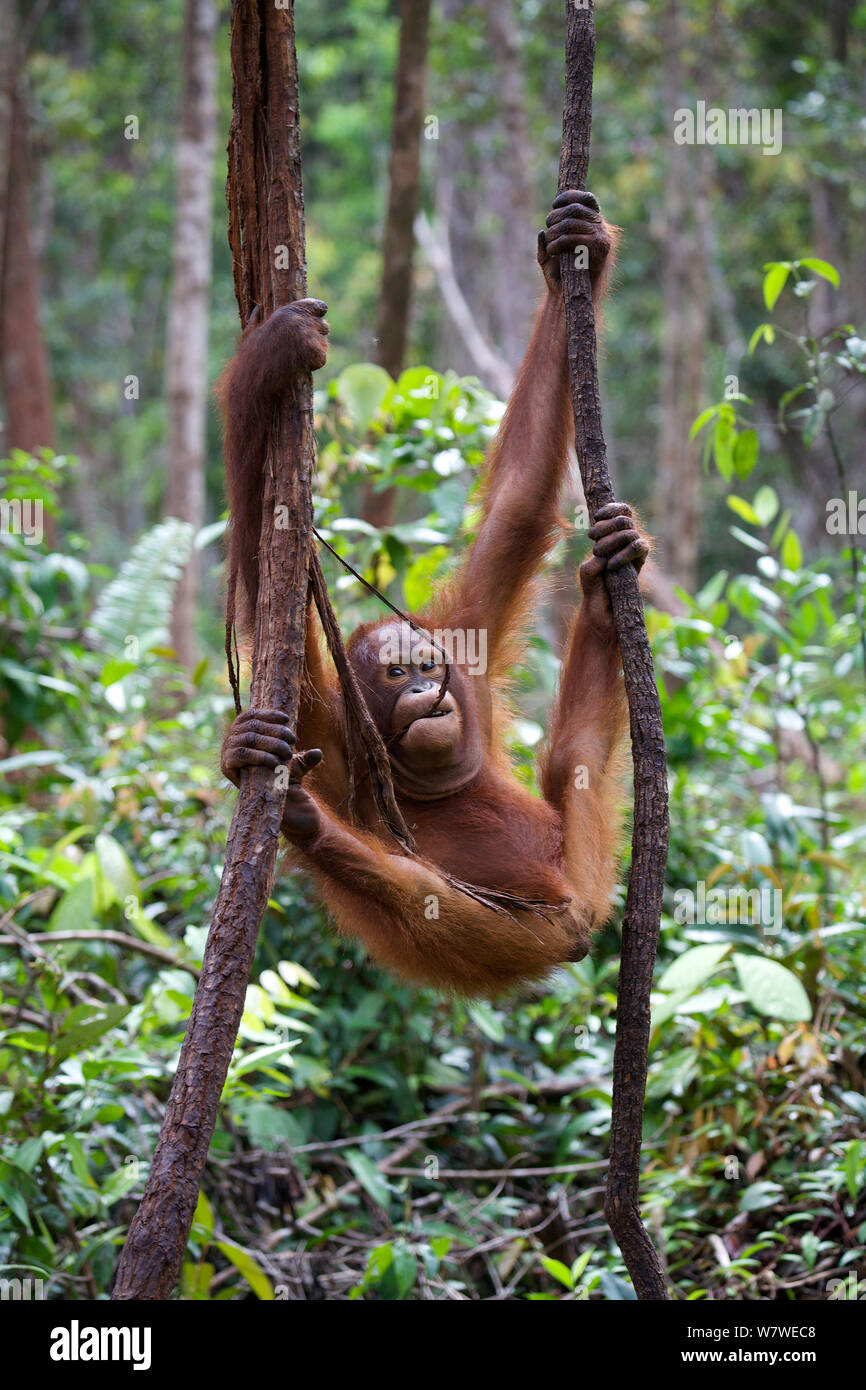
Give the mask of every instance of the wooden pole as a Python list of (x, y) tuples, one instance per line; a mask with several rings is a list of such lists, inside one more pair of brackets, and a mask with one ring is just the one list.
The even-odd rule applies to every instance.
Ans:
[[(635, 797), (631, 871), (623, 921), (614, 1066), (610, 1156), (604, 1208), (640, 1300), (665, 1300), (668, 1296), (659, 1260), (639, 1213), (640, 1146), (645, 1096), (650, 1015), (649, 999), (659, 930), (668, 842), (668, 807), (665, 745), (660, 704), (636, 571), (628, 565), (606, 577), (617, 633), (629, 706), (634, 768)], [(578, 269), (572, 257), (561, 257), (577, 456), (590, 517), (614, 498), (606, 458), (598, 380), (596, 331), (588, 269)], [(585, 189), (589, 162), (595, 34), (593, 0), (566, 0), (566, 83), (559, 189)]]
[[(167, 1299), (177, 1281), (195, 1209), (202, 1174), (240, 1022), (260, 924), (272, 885), (285, 793), (269, 768), (245, 768), (228, 840), (226, 859), (190, 1020), (145, 1191), (119, 1260), (113, 1299)], [(232, 0), (231, 50), (234, 85), (227, 194), (236, 293), (243, 324), (257, 303), (265, 318), (275, 307), (306, 296), (306, 272), (293, 5), (278, 9), (271, 0)], [(275, 417), (265, 470), (259, 589), (255, 628), (251, 700), (254, 706), (284, 709), (296, 721), (302, 669), (312, 521), (311, 480), (315, 464), (311, 375), (306, 372), (292, 399), (285, 400)]]

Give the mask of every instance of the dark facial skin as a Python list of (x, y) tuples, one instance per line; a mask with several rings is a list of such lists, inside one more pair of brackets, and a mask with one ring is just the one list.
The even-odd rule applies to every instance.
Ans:
[[(435, 800), (458, 791), (476, 776), (482, 764), (482, 751), (473, 699), (461, 670), (452, 663), (445, 695), (438, 700), (446, 668), (443, 652), (404, 624), (391, 621), (373, 630), (352, 648), (351, 660), (373, 717), (388, 747), (397, 791), (416, 800)], [(396, 653), (408, 659), (391, 659)]]

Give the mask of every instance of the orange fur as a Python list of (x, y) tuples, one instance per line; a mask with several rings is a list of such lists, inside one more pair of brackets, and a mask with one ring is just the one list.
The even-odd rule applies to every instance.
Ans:
[[(468, 995), (495, 995), (521, 981), (541, 978), (558, 964), (587, 953), (593, 931), (610, 914), (621, 811), (620, 747), (625, 725), (625, 707), (615, 636), (599, 619), (598, 607), (579, 610), (564, 658), (561, 683), (541, 768), (543, 798), (533, 797), (511, 773), (503, 733), (509, 715), (505, 693), (507, 668), (518, 656), (536, 574), (560, 532), (558, 501), (568, 463), (571, 417), (564, 316), (561, 300), (553, 289), (546, 296), (508, 408), (490, 453), (482, 490), (483, 516), (477, 537), (456, 577), (437, 592), (420, 623), (429, 630), (484, 628), (489, 668), (481, 675), (456, 666), (462, 720), (481, 749), (480, 764), (468, 783), (431, 800), (418, 800), (397, 788), (399, 805), (419, 847), (417, 857), (405, 855), (379, 828), (371, 797), (360, 789), (357, 826), (346, 821), (347, 775), (345, 737), (339, 690), (322, 654), (316, 622), (308, 622), (305, 677), (297, 732), (299, 749), (320, 747), (325, 758), (304, 783), (318, 810), (318, 831), (300, 833), (286, 813), (294, 860), (312, 872), (341, 931), (360, 938), (375, 961), (411, 980)], [(227, 449), (234, 451), (232, 498), (243, 514), (235, 517), (235, 545), (249, 546), (257, 518), (249, 518), (251, 451), (260, 447), (268, 416), (264, 404), (248, 401), (233, 419), (234, 401), (266, 374), (253, 358), (254, 336), (223, 387), (229, 418)], [(548, 917), (522, 911), (503, 916), (461, 892), (445, 875), (485, 888), (509, 892), (549, 904)], [(350, 639), (349, 653), (376, 639), (378, 625), (368, 624)], [(238, 560), (249, 593), (255, 576), (248, 555)]]

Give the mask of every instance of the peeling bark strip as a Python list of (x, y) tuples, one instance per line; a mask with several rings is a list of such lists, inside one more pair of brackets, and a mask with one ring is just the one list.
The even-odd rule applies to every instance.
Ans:
[[(640, 1300), (663, 1301), (668, 1297), (658, 1257), (639, 1215), (640, 1146), (646, 1083), (652, 973), (658, 939), (668, 841), (667, 776), (662, 717), (637, 576), (629, 566), (606, 577), (618, 637), (629, 706), (634, 768), (635, 797), (631, 871), (623, 921), (614, 1070), (610, 1157), (604, 1210)], [(571, 259), (562, 258), (562, 276), (569, 344), (569, 360), (577, 453), (590, 517), (614, 498), (606, 458), (598, 380), (596, 334), (588, 270), (578, 270)], [(595, 33), (593, 8), (566, 0), (566, 86), (558, 189), (585, 188), (589, 161)]]
[[(226, 859), (190, 1020), (147, 1185), (120, 1259), (113, 1299), (167, 1300), (176, 1282), (190, 1231), (202, 1174), (241, 1017), (260, 924), (272, 884), (285, 791), (278, 790), (270, 768), (245, 768), (228, 841)], [(227, 194), (236, 293), (243, 323), (257, 302), (266, 316), (277, 306), (305, 296), (304, 230), (293, 9), (277, 9), (271, 0), (233, 0), (231, 42), (234, 89)], [(314, 462), (311, 376), (307, 376), (294, 399), (285, 403), (274, 423), (267, 465), (260, 552), (261, 574), (256, 618), (251, 701), (260, 707), (280, 707), (296, 719), (302, 663), (312, 515), (311, 479)]]

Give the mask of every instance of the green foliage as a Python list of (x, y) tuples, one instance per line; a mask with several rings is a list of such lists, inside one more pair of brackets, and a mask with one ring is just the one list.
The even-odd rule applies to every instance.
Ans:
[[(728, 497), (731, 541), (743, 558), (684, 601), (684, 616), (650, 613), (669, 739), (672, 833), (647, 1103), (644, 1201), (682, 1297), (764, 1297), (780, 1283), (823, 1290), (830, 1269), (852, 1267), (866, 1250), (862, 1080), (857, 1070), (866, 1005), (857, 982), (864, 976), (866, 715), (853, 679), (860, 639), (844, 557), (808, 560), (773, 487)], [(599, 1236), (597, 1171), (609, 1126), (618, 942), (615, 924), (602, 934), (591, 959), (561, 971), (544, 990), (507, 1005), (447, 1003), (381, 976), (326, 928), (303, 880), (281, 877), (274, 888), (182, 1278), (183, 1298), (289, 1297), (297, 1243), (264, 1241), (285, 1206), (309, 1218), (309, 1254), (329, 1297), (398, 1301), (433, 1296), (624, 1300), (633, 1295), (616, 1248)], [(172, 703), (173, 670), (155, 642), (177, 572), (178, 540), (170, 526), (145, 534), (91, 611), (93, 579), (81, 562), (77, 587), (49, 550), (4, 539), (4, 580), (21, 628), (6, 640), (40, 649), (43, 671), (67, 670), (69, 690), (41, 685), (40, 736), (22, 727), (0, 798), (0, 1093), (7, 1143), (0, 1179), (0, 1261), (31, 1263), (51, 1275), (51, 1293), (73, 1298), (103, 1292), (142, 1185), (186, 1018), (224, 848), (228, 806), (215, 788), (215, 751), (230, 701), (208, 676), (181, 708)], [(501, 408), (470, 383), (422, 368), (387, 386), (362, 364), (319, 396), (323, 462), (319, 522), (352, 562), (419, 606), (473, 521), (470, 482)], [(368, 477), (420, 503), (418, 518), (379, 533), (339, 507), (360, 462)], [(556, 660), (536, 635), (520, 701), (547, 687)], [(567, 1200), (575, 1252), (547, 1248), (545, 1232)], [(336, 588), (346, 627), (373, 609), (353, 584)], [(527, 773), (539, 726), (523, 717), (514, 736), (521, 771)], [(420, 1126), (417, 1145), (393, 1174), (388, 1164), (405, 1126)], [(448, 1124), (435, 1119), (441, 1102), (457, 1107)], [(143, 643), (137, 660), (122, 645), (131, 634)], [(489, 1177), (441, 1178), (462, 1169)]]
[(104, 650), (114, 651), (131, 648), (137, 657), (152, 650), (167, 641), (174, 590), (190, 554), (193, 529), (186, 523), (169, 518), (142, 537), (115, 577), (102, 593), (90, 620), (87, 634)]
[[(474, 470), (480, 465), (502, 412), (502, 406), (474, 380), (420, 366), (405, 370), (396, 382), (373, 363), (353, 363), (315, 396), (322, 436), (319, 457), (321, 495), (317, 499), (317, 525), (324, 536), (366, 579), (415, 612), (424, 606), (435, 580), (447, 572), (464, 527)], [(358, 516), (363, 504), (361, 489), (352, 490), (352, 478), (359, 478), (377, 493), (393, 489), (398, 498), (394, 514), (402, 518), (379, 530)], [(351, 579), (337, 579), (338, 588), (349, 590), (344, 619), (349, 626), (379, 611), (376, 605)]]
[[(861, 13), (854, 15), (847, 64), (829, 56), (825, 13), (795, 4), (784, 15), (732, 0), (688, 11), (687, 81), (726, 62), (741, 104), (784, 108), (786, 144), (774, 160), (729, 147), (714, 151), (706, 291), (712, 307), (708, 380), (728, 371), (723, 345), (752, 332), (742, 375), (694, 424), (705, 445), (701, 586), (679, 617), (650, 612), (670, 754), (672, 841), (656, 987), (645, 1135), (644, 1210), (680, 1298), (857, 1298), (866, 1256), (864, 1021), (866, 806), (862, 564), (849, 524), (810, 529), (801, 459), (840, 465), (839, 500), (859, 416), (850, 403), (866, 372), (866, 344), (852, 325), (822, 336), (811, 304), (841, 279), (829, 262), (806, 254), (821, 202), (856, 249), (862, 221)], [(153, 1150), (218, 884), (232, 797), (219, 788), (216, 751), (231, 707), (219, 659), (209, 657), (190, 697), (165, 648), (168, 601), (189, 537), (157, 525), (163, 489), (165, 329), (174, 205), (180, 5), (97, 0), (87, 7), (46, 8), (29, 35), (27, 73), (37, 138), (45, 313), (61, 441), (79, 441), (83, 473), (60, 456), (3, 463), (0, 497), (42, 501), (46, 519), (75, 515), (91, 546), (60, 526), (39, 546), (0, 526), (0, 1016), (0, 1260), (44, 1270), (52, 1298), (103, 1298)], [(303, 879), (281, 875), (273, 890), (184, 1267), (181, 1294), (191, 1300), (254, 1298), (624, 1300), (634, 1296), (599, 1212), (608, 1131), (619, 946), (617, 912), (589, 958), (514, 1002), (471, 1006), (412, 991), (375, 972), (352, 945), (334, 940)], [(332, 357), (316, 397), (321, 444), (317, 525), (342, 555), (397, 602), (419, 610), (474, 528), (473, 479), (502, 407), (466, 376), (416, 365), (393, 384), (367, 357), (378, 287), (398, 16), (384, 0), (357, 0), (305, 10), (299, 56), (310, 286), (331, 303)], [(645, 503), (655, 471), (662, 319), (656, 237), (669, 143), (668, 106), (656, 98), (661, 48), (652, 6), (599, 7), (592, 180), (628, 236), (607, 314), (603, 368), (624, 497)], [(496, 245), (519, 232), (497, 176), (508, 153), (483, 6), (435, 12), (428, 105), (441, 130), (424, 148), (425, 206), (436, 188), (456, 204), (455, 270), (492, 341), (514, 305), (496, 292)], [(516, 5), (539, 226), (556, 180), (561, 85), (561, 12), (523, 0)], [(558, 662), (541, 624), (515, 682), (520, 714), (512, 739), (518, 774), (527, 784)], [(237, 327), (224, 225), (224, 164), (215, 166), (212, 376), (229, 354)], [(418, 257), (412, 361), (441, 361), (446, 335), (437, 280)], [(327, 570), (346, 629), (380, 609), (332, 560)], [(396, 493), (395, 519), (379, 531), (364, 519), (364, 488)], [(210, 515), (222, 508), (218, 431), (209, 421)], [(226, 43), (220, 45), (220, 129), (227, 130), (230, 86)], [(140, 139), (127, 141), (118, 112), (140, 114)]]

